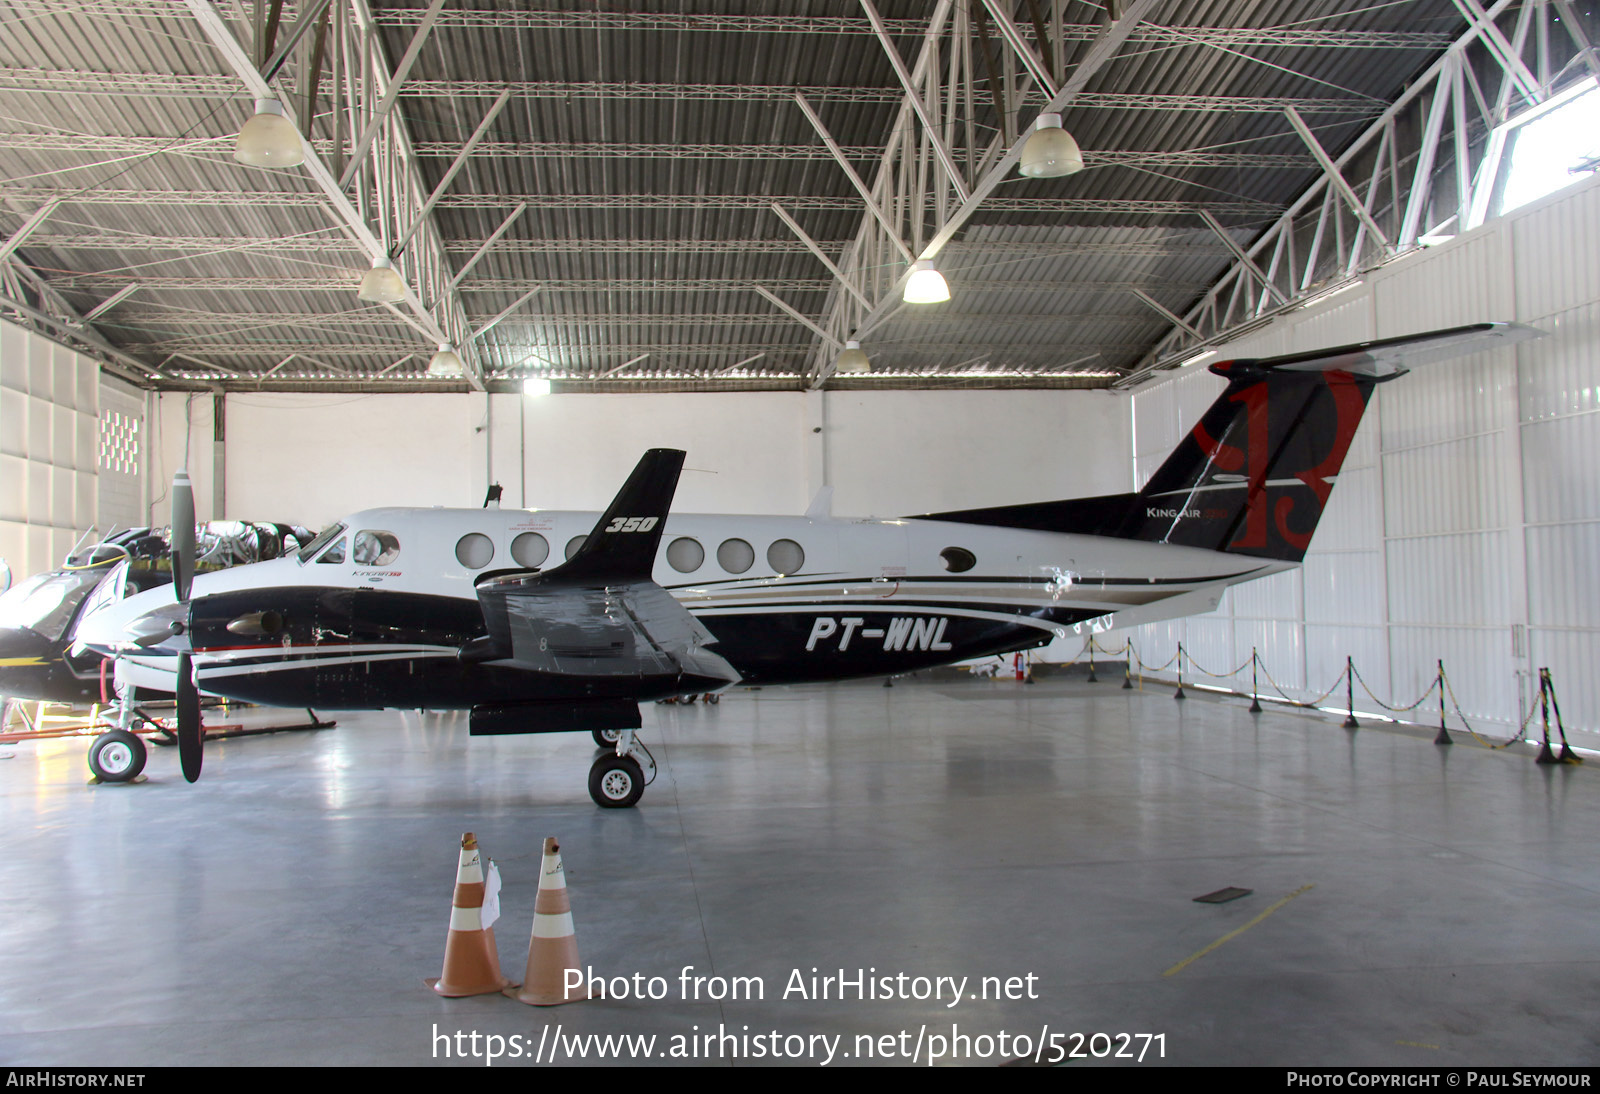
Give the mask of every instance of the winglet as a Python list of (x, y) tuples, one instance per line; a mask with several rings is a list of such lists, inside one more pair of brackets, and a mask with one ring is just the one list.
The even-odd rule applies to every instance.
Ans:
[(564, 564), (545, 572), (546, 580), (574, 580), (614, 582), (650, 579), (663, 530), (685, 458), (685, 451), (670, 449), (648, 450), (578, 551)]

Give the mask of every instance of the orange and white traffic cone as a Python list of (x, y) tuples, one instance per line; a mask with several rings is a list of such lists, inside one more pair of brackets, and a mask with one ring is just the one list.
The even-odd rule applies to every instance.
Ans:
[(500, 992), (515, 985), (502, 974), (492, 928), (484, 922), (485, 878), (478, 846), (474, 833), (463, 834), (442, 976), (429, 984), (435, 992), (445, 997), (460, 997)]
[(566, 986), (567, 970), (581, 970), (574, 927), (559, 848), (555, 839), (547, 838), (544, 843), (542, 867), (523, 988), (513, 996), (518, 1000), (534, 1006), (550, 1006), (590, 998), (590, 993), (583, 982), (569, 990)]

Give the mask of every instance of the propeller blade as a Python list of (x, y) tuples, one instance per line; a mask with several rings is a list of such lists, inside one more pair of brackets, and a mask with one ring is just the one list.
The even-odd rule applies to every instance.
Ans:
[(203, 733), (199, 695), (194, 679), (190, 653), (180, 653), (176, 684), (176, 697), (180, 761), (184, 778), (191, 783), (197, 780), (201, 772), (203, 757)]
[(172, 486), (172, 515), (171, 546), (174, 593), (179, 602), (188, 601), (191, 583), (195, 572), (196, 552), (194, 494), (187, 471), (179, 470), (175, 474)]

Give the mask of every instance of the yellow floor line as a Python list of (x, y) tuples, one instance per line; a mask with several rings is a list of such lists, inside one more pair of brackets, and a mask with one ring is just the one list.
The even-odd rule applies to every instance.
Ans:
[(1204, 948), (1165, 971), (1162, 977), (1169, 977), (1179, 972), (1190, 964), (1255, 926), (1297, 897), (1314, 888), (1314, 884), (1308, 884), (1289, 894), (1266, 909), (1249, 922), (1226, 934)]

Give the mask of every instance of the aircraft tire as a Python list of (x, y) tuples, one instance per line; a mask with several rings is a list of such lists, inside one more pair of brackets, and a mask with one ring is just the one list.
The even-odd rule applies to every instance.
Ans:
[(591, 767), (588, 783), (590, 795), (596, 804), (603, 808), (626, 808), (634, 806), (642, 795), (645, 783), (643, 772), (639, 764), (629, 756), (601, 755)]
[(114, 729), (97, 736), (89, 750), (87, 760), (92, 773), (102, 782), (122, 782), (131, 781), (141, 773), (147, 758), (147, 749), (142, 739), (127, 730)]
[(614, 751), (621, 731), (596, 729), (591, 731), (593, 739), (598, 747)]

